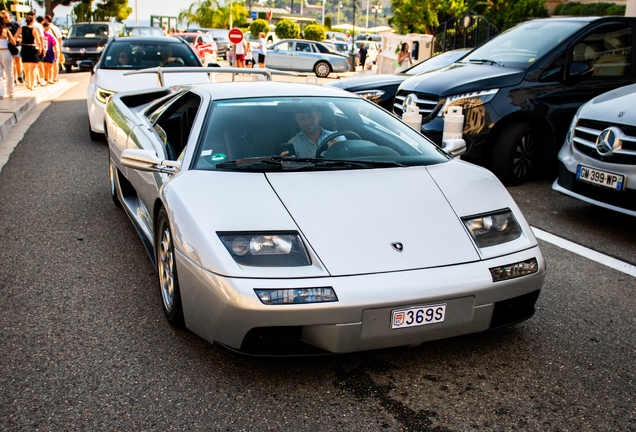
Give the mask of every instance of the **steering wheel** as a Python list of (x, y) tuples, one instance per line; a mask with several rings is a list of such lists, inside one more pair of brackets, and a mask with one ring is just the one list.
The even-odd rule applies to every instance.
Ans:
[(343, 131), (338, 131), (331, 134), (324, 138), (318, 146), (315, 157), (318, 158), (322, 157), (321, 154), (328, 148), (328, 144), (335, 138), (339, 136), (343, 136), (347, 138), (361, 140), (361, 137), (356, 133), (352, 131), (348, 130), (341, 130)]

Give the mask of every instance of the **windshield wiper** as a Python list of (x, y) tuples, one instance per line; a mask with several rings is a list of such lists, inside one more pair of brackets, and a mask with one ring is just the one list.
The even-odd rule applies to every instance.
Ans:
[(467, 61), (471, 62), (475, 62), (488, 63), (500, 66), (504, 66), (502, 64), (496, 61), (488, 59), (470, 59)]
[(292, 170), (315, 169), (327, 169), (334, 168), (338, 169), (351, 168), (371, 168), (394, 167), (403, 167), (406, 165), (393, 161), (353, 160), (330, 159), (316, 158), (294, 158), (287, 156), (268, 156), (266, 157), (257, 157), (223, 162), (215, 165), (216, 169), (254, 169), (270, 167), (276, 167), (285, 171)]

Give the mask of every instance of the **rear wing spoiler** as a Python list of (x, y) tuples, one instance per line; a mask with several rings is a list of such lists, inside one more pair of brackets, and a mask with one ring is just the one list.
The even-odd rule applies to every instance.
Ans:
[(228, 73), (232, 74), (232, 82), (236, 74), (242, 74), (261, 75), (265, 76), (268, 81), (272, 81), (272, 75), (299, 76), (294, 73), (265, 68), (247, 68), (225, 67), (172, 67), (166, 68), (156, 67), (134, 71), (124, 73), (124, 75), (148, 74), (151, 73), (157, 74), (157, 78), (159, 87), (165, 87), (164, 74), (169, 73)]

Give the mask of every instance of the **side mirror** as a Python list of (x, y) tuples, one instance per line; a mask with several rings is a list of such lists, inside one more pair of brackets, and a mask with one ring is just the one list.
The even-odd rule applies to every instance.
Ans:
[(79, 63), (79, 67), (80, 71), (84, 71), (85, 72), (90, 71), (92, 75), (94, 71), (94, 65), (93, 61), (89, 60), (84, 60)]
[(442, 144), (442, 148), (450, 155), (455, 158), (459, 157), (466, 152), (466, 144), (464, 139), (451, 139), (447, 140), (444, 140)]
[(160, 159), (155, 152), (151, 150), (131, 149), (127, 149), (122, 152), (121, 158), (121, 162), (124, 166), (142, 171), (167, 173), (174, 174), (176, 170), (181, 168), (181, 162)]
[(567, 71), (567, 79), (568, 83), (577, 83), (592, 75), (593, 74), (594, 68), (591, 62), (580, 61), (571, 62)]

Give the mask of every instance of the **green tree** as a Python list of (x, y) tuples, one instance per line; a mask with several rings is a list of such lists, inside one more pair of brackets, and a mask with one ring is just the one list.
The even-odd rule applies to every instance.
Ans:
[(256, 19), (251, 23), (250, 28), (250, 32), (253, 38), (258, 38), (260, 32), (264, 32), (266, 36), (269, 31), (269, 25), (267, 21), (263, 19)]
[(326, 16), (325, 18), (325, 22), (324, 27), (330, 31), (331, 31), (332, 27), (332, 20), (331, 16)]
[(324, 41), (326, 36), (324, 27), (322, 25), (314, 24), (310, 24), (305, 27), (304, 31), (304, 35), (305, 39), (310, 40), (318, 41), (320, 42)]
[(287, 19), (283, 19), (276, 24), (275, 31), (276, 36), (281, 39), (295, 39), (300, 37), (300, 27), (296, 23), (292, 21)]
[(431, 34), (439, 24), (437, 13), (440, 4), (440, 0), (391, 0), (391, 8), (393, 12), (393, 17), (391, 21), (396, 28), (397, 33), (401, 34), (416, 33)]
[(102, 2), (97, 4), (95, 9), (93, 11), (93, 20), (106, 21), (113, 19), (118, 22), (123, 22), (132, 12), (132, 8), (128, 6), (128, 0), (105, 0)]
[(75, 18), (75, 22), (87, 22), (92, 21), (92, 0), (83, 0), (75, 5), (72, 9), (72, 14)]

